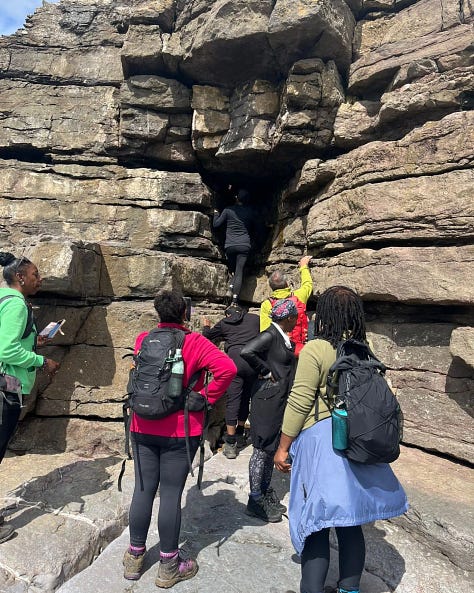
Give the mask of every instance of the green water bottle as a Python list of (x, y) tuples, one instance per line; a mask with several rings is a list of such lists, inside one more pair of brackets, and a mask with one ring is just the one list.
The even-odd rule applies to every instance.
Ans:
[(173, 359), (171, 371), (171, 375), (169, 381), (168, 390), (168, 394), (175, 397), (179, 396), (182, 393), (183, 389), (184, 361), (183, 363), (182, 353), (181, 349), (177, 348)]
[(347, 412), (344, 400), (338, 399), (335, 404), (335, 406), (331, 413), (332, 419), (332, 444), (334, 449), (337, 450), (344, 451), (347, 447), (347, 435), (348, 431), (347, 422)]

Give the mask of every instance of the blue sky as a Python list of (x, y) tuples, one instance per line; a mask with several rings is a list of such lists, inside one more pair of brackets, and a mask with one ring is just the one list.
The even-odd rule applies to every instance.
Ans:
[[(0, 35), (8, 35), (15, 32), (19, 28), (23, 26), (27, 15), (32, 14), (36, 8), (42, 5), (42, 0), (0, 0)], [(56, 3), (59, 0), (48, 0)]]

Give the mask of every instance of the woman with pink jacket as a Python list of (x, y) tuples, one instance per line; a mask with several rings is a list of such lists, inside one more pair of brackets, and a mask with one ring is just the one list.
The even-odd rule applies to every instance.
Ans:
[[(160, 503), (158, 517), (158, 529), (160, 541), (160, 559), (156, 581), (157, 587), (168, 588), (180, 581), (191, 578), (198, 572), (198, 565), (195, 559), (182, 557), (178, 545), (181, 522), (181, 499), (189, 468), (186, 446), (184, 410), (179, 410), (159, 420), (145, 419), (133, 413), (130, 429), (135, 463), (135, 488), (129, 513), (130, 545), (124, 556), (124, 578), (137, 581), (141, 575), (146, 548), (146, 540), (151, 520), (153, 503), (159, 486), (160, 490)], [(182, 353), (184, 364), (183, 386), (188, 386), (194, 374), (201, 371), (193, 390), (202, 394), (212, 406), (224, 394), (236, 373), (236, 367), (232, 360), (207, 339), (185, 327), (186, 303), (178, 290), (162, 290), (155, 298), (154, 305), (160, 319), (159, 328), (179, 329), (185, 333)], [(189, 446), (192, 459), (197, 451), (203, 428), (204, 412), (189, 411)], [(147, 331), (137, 336), (134, 352), (138, 352)], [(204, 390), (205, 374), (207, 369), (214, 377)]]

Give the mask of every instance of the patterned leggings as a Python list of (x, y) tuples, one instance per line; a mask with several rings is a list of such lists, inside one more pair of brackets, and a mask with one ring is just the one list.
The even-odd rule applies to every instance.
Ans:
[(274, 453), (269, 453), (263, 450), (254, 447), (249, 463), (250, 492), (252, 496), (258, 496), (265, 494), (271, 482), (274, 464), (273, 463)]

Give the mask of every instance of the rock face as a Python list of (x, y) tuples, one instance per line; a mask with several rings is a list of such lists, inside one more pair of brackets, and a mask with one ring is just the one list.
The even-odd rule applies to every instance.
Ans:
[[(151, 298), (160, 287), (179, 287), (194, 299), (196, 329), (201, 311), (219, 318), (225, 306), (227, 275), (221, 236), (213, 232), (211, 212), (229, 203), (229, 194), (242, 186), (251, 192), (257, 218), (267, 223), (249, 263), (241, 299), (255, 306), (268, 295), (267, 274), (278, 267), (286, 270), (298, 285), (297, 262), (304, 253), (311, 254), (315, 294), (334, 284), (346, 284), (358, 290), (364, 299), (373, 345), (386, 365), (405, 414), (405, 443), (470, 464), (474, 458), (473, 416), (474, 236), (474, 10), (471, 2), (455, 0), (64, 0), (41, 7), (16, 34), (0, 39), (0, 250), (30, 256), (46, 279), (36, 300), (38, 325), (66, 317), (65, 333), (44, 351), (63, 363), (52, 384), (41, 375), (27, 405), (28, 418), (23, 427), (37, 444), (33, 447), (22, 431), (11, 447), (31, 451), (56, 426), (56, 450), (68, 452), (75, 434), (61, 423), (91, 426), (99, 418), (119, 422), (128, 369), (121, 356), (131, 351), (135, 335), (155, 323)], [(93, 447), (109, 451), (111, 437), (104, 435)]]

